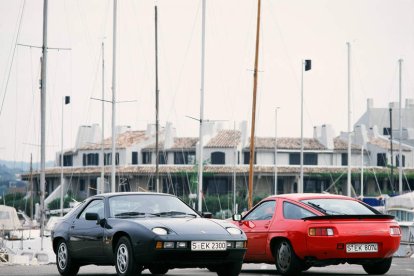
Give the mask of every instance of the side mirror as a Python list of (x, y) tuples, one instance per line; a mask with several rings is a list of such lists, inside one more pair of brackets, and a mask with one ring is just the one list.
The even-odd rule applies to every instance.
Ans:
[(201, 214), (203, 218), (212, 218), (212, 213), (210, 212), (204, 212)]
[(242, 216), (239, 214), (233, 214), (232, 219), (234, 220), (232, 221), (236, 221), (240, 222), (242, 220)]
[(86, 213), (85, 215), (85, 219), (88, 220), (95, 221), (99, 221), (100, 219), (98, 214), (96, 213)]

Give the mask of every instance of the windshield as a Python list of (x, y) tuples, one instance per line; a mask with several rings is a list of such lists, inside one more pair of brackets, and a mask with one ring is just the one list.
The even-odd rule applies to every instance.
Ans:
[(319, 211), (328, 215), (374, 215), (379, 213), (373, 209), (358, 201), (345, 199), (306, 199), (301, 201), (311, 206)]
[(110, 217), (124, 218), (137, 217), (180, 217), (185, 216), (198, 217), (197, 213), (176, 197), (163, 195), (144, 194), (142, 195), (120, 195), (109, 198), (109, 203)]

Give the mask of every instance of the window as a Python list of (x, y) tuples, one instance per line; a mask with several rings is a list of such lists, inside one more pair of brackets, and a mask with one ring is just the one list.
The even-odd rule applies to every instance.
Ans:
[(341, 156), (341, 165), (343, 166), (347, 166), (348, 164), (348, 154), (346, 153), (342, 153)]
[[(405, 155), (402, 155), (402, 162), (401, 166), (404, 167), (405, 167)], [(399, 155), (397, 155), (396, 158), (396, 166), (399, 167), (400, 165), (399, 159)]]
[(387, 160), (386, 153), (378, 153), (377, 156), (377, 166), (383, 166), (383, 167), (387, 166), (388, 161)]
[[(106, 153), (105, 156), (104, 161), (104, 165), (112, 165), (112, 153)], [(119, 165), (119, 153), (116, 153), (115, 158), (115, 164), (118, 165)]]
[[(63, 155), (63, 166), (73, 166), (73, 155), (69, 154), (71, 155)], [(60, 158), (59, 160), (59, 166), (60, 164)]]
[(175, 152), (174, 155), (174, 164), (194, 164), (195, 162), (195, 152)]
[(80, 179), (79, 186), (79, 188), (80, 192), (84, 192), (85, 190), (85, 180), (84, 179)]
[(270, 201), (266, 201), (262, 203), (244, 217), (243, 220), (251, 221), (252, 220), (271, 220), (274, 214), (276, 201), (272, 200)]
[(83, 154), (83, 166), (98, 166), (99, 164), (99, 154), (97, 153), (90, 153), (88, 154)]
[(137, 165), (138, 163), (138, 152), (132, 152), (132, 163), (133, 165)]
[(329, 215), (368, 215), (379, 214), (379, 212), (369, 206), (367, 206), (355, 200), (341, 199), (331, 199), (324, 198), (320, 199), (312, 199), (302, 200), (301, 202), (305, 203), (309, 205), (313, 208)]
[(225, 164), (225, 153), (223, 152), (212, 152), (211, 155), (211, 164)]
[(151, 152), (142, 152), (142, 163), (145, 164), (151, 164)]
[(284, 202), (283, 207), (283, 214), (286, 219), (292, 219), (296, 220), (301, 219), (305, 217), (316, 216), (313, 213), (301, 207), (296, 205), (289, 202)]
[(104, 218), (104, 204), (103, 200), (92, 200), (87, 206), (80, 214), (78, 217), (80, 219), (85, 219), (85, 214), (88, 213), (97, 213), (99, 216), (99, 218)]
[(167, 153), (163, 151), (160, 151), (158, 156), (159, 160), (159, 162), (158, 160), (159, 164), (167, 164), (168, 160), (167, 157)]
[[(244, 157), (244, 164), (250, 164), (250, 151), (246, 151), (243, 153)], [(255, 151), (254, 165), (255, 164), (257, 164), (257, 155)]]
[(391, 134), (391, 129), (388, 127), (384, 127), (383, 130), (383, 135), (385, 135), (390, 136)]
[(318, 163), (318, 155), (315, 153), (304, 153), (304, 165), (317, 165)]
[(300, 154), (298, 153), (290, 153), (289, 156), (289, 164), (292, 165), (299, 165), (300, 163)]

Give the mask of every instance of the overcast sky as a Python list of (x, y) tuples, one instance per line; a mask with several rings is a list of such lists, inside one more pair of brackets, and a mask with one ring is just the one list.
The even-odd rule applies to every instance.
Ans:
[[(312, 69), (304, 74), (304, 137), (312, 137), (314, 125), (331, 124), (336, 134), (347, 130), (347, 42), (351, 42), (352, 123), (366, 111), (366, 98), (374, 98), (374, 107), (387, 107), (389, 102), (398, 102), (398, 60), (403, 58), (403, 100), (414, 97), (414, 0), (262, 0), (262, 5), (256, 131), (257, 136), (275, 136), (275, 108), (280, 107), (278, 114), (278, 137), (300, 137), (300, 96), (302, 59), (312, 59)], [(163, 126), (167, 120), (173, 122), (179, 136), (198, 137), (198, 123), (185, 116), (199, 117), (200, 104), (201, 54), (201, 0), (118, 0), (117, 101), (134, 101), (117, 105), (117, 124), (129, 125), (134, 129), (145, 129), (147, 124), (155, 122), (155, 62), (154, 39), (154, 4), (158, 3), (159, 31), (159, 64), (160, 120)], [(105, 100), (111, 100), (112, 64), (112, 0), (51, 0), (49, 4), (48, 44), (50, 48), (70, 48), (70, 50), (50, 50), (48, 55), (47, 98), (47, 160), (53, 160), (55, 152), (60, 151), (62, 96), (71, 95), (71, 103), (64, 108), (64, 149), (74, 147), (78, 126), (88, 124), (101, 123), (101, 103), (90, 98), (102, 98), (101, 43), (105, 41)], [(14, 45), (19, 44), (42, 46), (42, 0), (0, 0), (0, 160), (29, 161), (31, 152), (36, 163), (40, 158), (40, 99), (39, 86), (41, 49)], [(227, 121), (229, 128), (233, 128), (233, 123), (245, 120), (250, 123), (253, 85), (254, 52), (256, 29), (257, 0), (207, 0), (206, 33), (205, 119)], [(111, 106), (106, 103), (105, 136), (110, 136)]]

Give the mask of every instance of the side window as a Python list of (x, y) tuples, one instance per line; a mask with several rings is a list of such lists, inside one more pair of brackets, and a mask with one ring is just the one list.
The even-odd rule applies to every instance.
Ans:
[(80, 219), (85, 219), (85, 214), (88, 213), (96, 213), (98, 214), (100, 218), (104, 218), (104, 204), (103, 200), (92, 200), (88, 205), (80, 214), (78, 217)]
[(253, 210), (245, 217), (242, 219), (247, 221), (256, 220), (271, 220), (275, 211), (275, 207), (276, 201), (272, 200), (270, 201), (266, 201), (262, 203)]
[(301, 207), (294, 204), (288, 202), (284, 202), (283, 207), (283, 212), (284, 218), (289, 219), (294, 219), (298, 220), (303, 218), (305, 217), (316, 216), (313, 213)]

